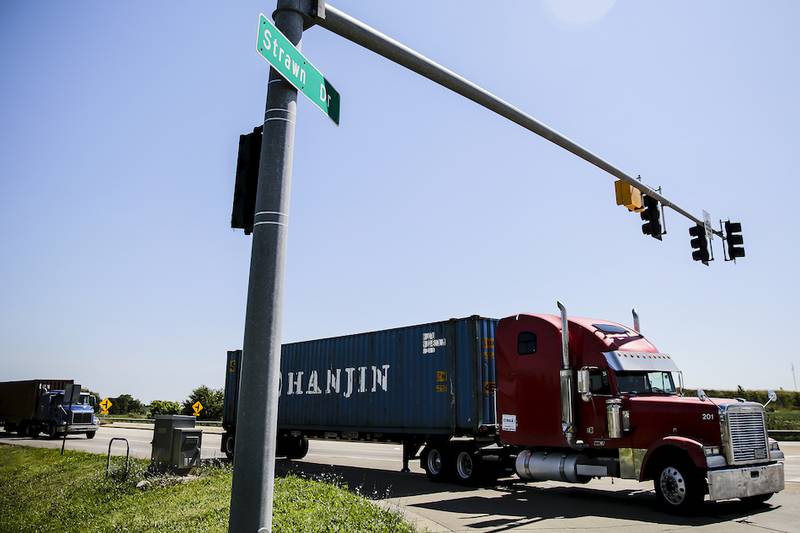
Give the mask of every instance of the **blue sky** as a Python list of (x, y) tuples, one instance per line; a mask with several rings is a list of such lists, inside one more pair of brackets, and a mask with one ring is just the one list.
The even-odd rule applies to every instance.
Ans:
[[(793, 387), (790, 364), (800, 365), (793, 334), (798, 297), (796, 213), (790, 201), (798, 197), (798, 15), (797, 2), (691, 1), (523, 2), (363, 2), (340, 0), (335, 5), (483, 86), (652, 185), (692, 211), (742, 221), (748, 257), (736, 265), (716, 261), (709, 269), (691, 261), (687, 221), (667, 212), (668, 234), (662, 244), (641, 234), (639, 217), (614, 205), (613, 178), (559, 148), (416, 75), (317, 27), (304, 34), (303, 50), (342, 94), (342, 124), (337, 128), (306, 99), (299, 102), (285, 297), (284, 340), (302, 340), (477, 314), (500, 317), (522, 312), (554, 312), (557, 298), (574, 314), (630, 323), (630, 307), (640, 310), (643, 330), (661, 350), (675, 355), (691, 387)], [(0, 7), (0, 102), (0, 379), (71, 377), (106, 395), (131, 393), (144, 399), (183, 399), (195, 385), (222, 386), (225, 351), (241, 346), (251, 238), (229, 228), (238, 135), (251, 129), (263, 115), (268, 68), (253, 48), (259, 12), (271, 13), (275, 2), (141, 2), (126, 4), (95, 2), (4, 2)]]

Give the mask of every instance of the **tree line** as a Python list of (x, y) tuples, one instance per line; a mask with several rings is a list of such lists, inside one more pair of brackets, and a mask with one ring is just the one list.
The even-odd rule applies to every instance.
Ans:
[[(202, 385), (193, 390), (189, 396), (181, 402), (169, 400), (154, 400), (147, 404), (129, 394), (124, 394), (114, 397), (107, 397), (112, 404), (109, 410), (109, 416), (127, 416), (149, 418), (159, 415), (170, 415), (175, 414), (194, 415), (193, 406), (198, 400), (204, 407), (197, 419), (203, 420), (222, 420), (224, 391), (220, 389), (215, 389)], [(99, 399), (103, 398), (99, 394), (89, 391)], [(94, 410), (99, 411), (99, 405)]]

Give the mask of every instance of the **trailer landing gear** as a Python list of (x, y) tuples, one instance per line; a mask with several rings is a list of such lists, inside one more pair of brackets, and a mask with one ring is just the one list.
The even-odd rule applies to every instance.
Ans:
[(420, 457), (418, 453), (422, 443), (415, 441), (402, 441), (403, 451), (403, 466), (401, 470), (402, 473), (410, 473), (409, 461), (413, 459), (417, 459)]

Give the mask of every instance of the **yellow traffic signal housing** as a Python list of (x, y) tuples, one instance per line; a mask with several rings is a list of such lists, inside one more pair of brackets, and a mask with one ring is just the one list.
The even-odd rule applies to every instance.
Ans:
[(641, 191), (629, 184), (621, 180), (616, 180), (615, 185), (616, 201), (617, 205), (622, 205), (632, 212), (641, 212), (644, 208)]

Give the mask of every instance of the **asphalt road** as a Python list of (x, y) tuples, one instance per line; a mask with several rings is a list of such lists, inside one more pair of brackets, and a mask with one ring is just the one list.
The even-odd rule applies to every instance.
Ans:
[[(412, 464), (412, 473), (401, 474), (401, 449), (398, 445), (325, 441), (312, 441), (308, 456), (302, 461), (278, 461), (278, 474), (291, 472), (337, 480), (391, 508), (400, 509), (412, 522), (430, 531), (503, 531), (591, 529), (597, 531), (662, 531), (695, 528), (704, 531), (800, 531), (800, 443), (781, 443), (786, 455), (786, 489), (761, 507), (747, 509), (735, 501), (706, 504), (703, 517), (683, 518), (661, 513), (656, 509), (651, 483), (640, 483), (624, 480), (594, 480), (585, 485), (572, 485), (553, 482), (525, 483), (510, 478), (491, 488), (469, 488), (444, 483), (438, 484), (429, 482), (417, 464)], [(111, 437), (127, 437), (133, 457), (150, 458), (151, 429), (103, 427), (91, 441), (81, 436), (68, 437), (66, 445), (69, 449), (106, 454)], [(213, 429), (204, 429), (202, 455), (204, 459), (219, 458), (220, 434)], [(61, 441), (37, 440), (0, 434), (0, 443), (59, 448)], [(115, 442), (113, 453), (124, 453), (125, 445)]]

